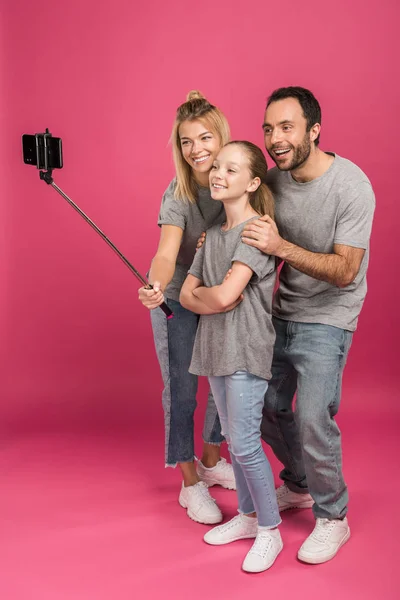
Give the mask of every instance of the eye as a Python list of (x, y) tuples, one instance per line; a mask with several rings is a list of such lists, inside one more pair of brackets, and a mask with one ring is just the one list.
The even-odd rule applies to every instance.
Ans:
[(283, 127), (284, 132), (285, 131), (289, 131), (291, 128), (291, 126), (287, 125)]
[(202, 141), (206, 141), (212, 139), (212, 136), (211, 135), (207, 135), (202, 137)]
[(232, 173), (236, 173), (236, 171), (232, 169), (228, 169), (228, 172)]
[(217, 166), (215, 165), (213, 165), (211, 169), (212, 170), (218, 169), (217, 168)]
[(264, 134), (267, 135), (271, 134), (271, 129), (269, 128), (265, 128), (264, 130)]

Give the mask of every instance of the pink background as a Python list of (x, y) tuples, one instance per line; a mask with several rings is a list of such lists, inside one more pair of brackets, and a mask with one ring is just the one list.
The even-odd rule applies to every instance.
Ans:
[[(317, 1), (280, 3), (246, 2), (246, 11), (227, 2), (203, 2), (196, 8), (183, 1), (134, 3), (123, 1), (53, 3), (45, 0), (38, 4), (17, 0), (3, 7), (3, 52), (1, 218), (3, 257), (0, 274), (2, 334), (0, 422), (35, 428), (38, 423), (65, 426), (70, 421), (85, 424), (87, 420), (132, 425), (132, 417), (158, 410), (160, 383), (147, 312), (137, 301), (137, 283), (128, 270), (56, 192), (41, 182), (34, 168), (22, 164), (20, 135), (49, 129), (63, 139), (65, 168), (55, 174), (55, 182), (97, 223), (142, 272), (146, 272), (159, 236), (156, 220), (161, 196), (173, 173), (171, 150), (167, 143), (177, 105), (183, 101), (188, 90), (196, 87), (224, 110), (231, 123), (233, 138), (247, 138), (262, 146), (261, 124), (266, 97), (275, 87), (293, 84), (311, 88), (320, 101), (323, 113), (322, 147), (355, 161), (371, 178), (377, 199), (369, 276), (369, 291), (347, 367), (346, 386), (360, 386), (366, 394), (346, 410), (377, 410), (375, 391), (394, 382), (397, 364), (395, 336), (398, 331), (398, 246), (397, 233), (398, 91), (395, 33), (397, 10), (395, 1), (339, 1), (327, 4)], [(400, 410), (393, 393), (386, 398), (391, 410)]]
[(196, 4), (185, 1), (72, 0), (68, 2), (13, 0), (2, 5), (1, 65), (0, 244), (0, 321), (1, 325), (0, 422), (3, 437), (50, 432), (89, 433), (106, 430), (144, 441), (148, 436), (160, 440), (152, 465), (162, 466), (162, 417), (160, 403), (161, 384), (147, 311), (137, 302), (137, 283), (129, 271), (56, 192), (41, 182), (35, 169), (22, 164), (21, 134), (42, 131), (47, 127), (63, 139), (65, 168), (55, 174), (55, 182), (85, 211), (143, 273), (155, 251), (159, 233), (156, 222), (161, 196), (174, 173), (168, 141), (175, 111), (190, 89), (199, 89), (229, 117), (233, 138), (246, 138), (262, 146), (261, 124), (267, 95), (278, 86), (301, 85), (310, 88), (321, 102), (323, 115), (321, 146), (356, 162), (372, 180), (377, 199), (369, 273), (369, 291), (346, 369), (341, 420), (350, 437), (381, 415), (393, 424), (400, 411), (397, 392), (399, 314), (398, 187), (398, 34), (399, 12), (397, 0), (337, 0), (333, 2), (288, 0), (284, 2), (208, 0)]

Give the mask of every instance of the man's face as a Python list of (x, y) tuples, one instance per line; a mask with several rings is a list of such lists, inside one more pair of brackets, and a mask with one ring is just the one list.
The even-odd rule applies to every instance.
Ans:
[(308, 158), (310, 154), (313, 142), (311, 140), (312, 130), (307, 132), (307, 122), (305, 118), (300, 104), (296, 98), (289, 98), (273, 102), (267, 107), (263, 126), (265, 146), (268, 153), (281, 171), (291, 171), (301, 166)]

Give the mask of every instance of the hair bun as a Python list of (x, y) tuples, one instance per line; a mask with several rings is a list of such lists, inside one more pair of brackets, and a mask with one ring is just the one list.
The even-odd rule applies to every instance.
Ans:
[(192, 90), (187, 94), (187, 98), (186, 100), (187, 102), (195, 100), (200, 100), (200, 99), (204, 100), (205, 99), (203, 95), (197, 90)]

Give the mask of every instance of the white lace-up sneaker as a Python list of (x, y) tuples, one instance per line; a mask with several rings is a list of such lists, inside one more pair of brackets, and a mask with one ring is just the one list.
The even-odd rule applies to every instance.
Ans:
[(310, 494), (306, 493), (306, 494), (297, 493), (292, 491), (283, 483), (276, 491), (277, 500), (280, 513), (289, 509), (296, 509), (309, 508), (313, 506), (314, 502)]
[(264, 571), (268, 569), (272, 566), (283, 547), (283, 544), (280, 533), (278, 529), (271, 530), (263, 529), (259, 529), (257, 535), (256, 539), (252, 547), (248, 553), (242, 565), (242, 569), (247, 572), (256, 573)]
[(209, 488), (215, 485), (219, 485), (227, 489), (236, 490), (236, 483), (232, 465), (227, 462), (225, 458), (221, 458), (215, 466), (211, 468), (206, 468), (200, 460), (197, 463), (197, 473), (200, 479), (206, 483)]
[(214, 499), (210, 496), (207, 485), (201, 481), (194, 485), (185, 487), (182, 482), (182, 488), (179, 497), (179, 503), (183, 508), (187, 509), (188, 516), (194, 521), (205, 524), (213, 524), (221, 522), (223, 518), (222, 514)]
[(311, 534), (302, 545), (298, 553), (298, 557), (301, 561), (312, 564), (319, 564), (331, 560), (337, 553), (340, 548), (347, 542), (350, 537), (350, 530), (347, 519), (339, 520), (340, 519), (329, 520), (325, 518), (317, 518), (315, 528)]
[(257, 537), (258, 523), (256, 518), (252, 518), (239, 514), (225, 524), (216, 527), (207, 532), (204, 537), (205, 542), (212, 545), (221, 545), (230, 543), (242, 539), (253, 538)]

